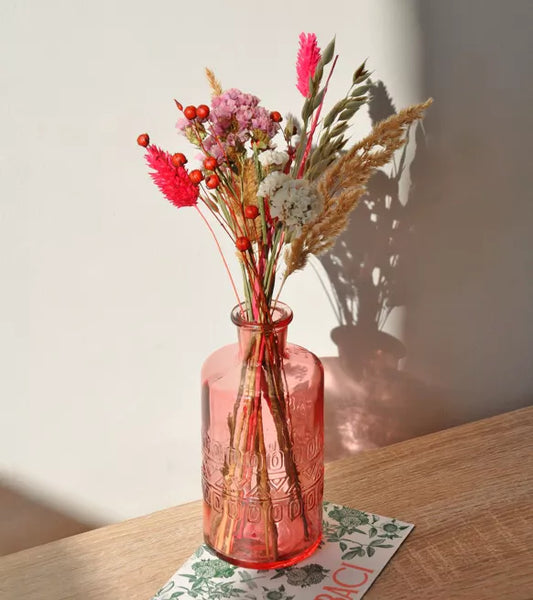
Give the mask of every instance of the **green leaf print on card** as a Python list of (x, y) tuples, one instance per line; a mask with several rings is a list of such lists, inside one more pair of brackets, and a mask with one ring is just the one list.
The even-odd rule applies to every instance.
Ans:
[[(385, 543), (385, 540), (403, 537), (405, 530), (409, 529), (409, 525), (401, 525), (394, 519), (384, 519), (380, 516), (343, 506), (337, 506), (326, 502), (323, 506), (327, 517), (324, 521), (323, 528), (324, 539), (330, 543), (337, 543), (342, 553), (341, 560), (352, 560), (358, 557), (373, 557), (378, 548), (391, 549), (393, 545)], [(361, 542), (344, 537), (355, 533), (365, 536)], [(369, 538), (367, 544), (365, 538)]]
[(330, 586), (338, 586), (337, 579), (339, 568), (343, 569), (340, 580), (345, 581), (350, 572), (346, 570), (346, 566), (356, 569), (350, 573), (359, 573), (354, 582), (361, 581), (361, 577), (368, 578), (367, 587), (359, 589), (357, 598), (361, 597), (382, 568), (412, 529), (411, 525), (394, 519), (343, 506), (325, 502), (323, 517), (323, 537), (316, 554), (293, 566), (272, 570), (261, 571), (237, 567), (220, 559), (204, 545), (200, 547), (166, 585), (160, 589), (153, 600), (306, 600), (317, 597)]
[(280, 577), (286, 578), (288, 584), (294, 586), (302, 587), (302, 588), (317, 584), (323, 581), (329, 572), (329, 570), (324, 568), (322, 565), (314, 563), (300, 567), (298, 566), (287, 567), (282, 569), (278, 569), (276, 574), (271, 579), (276, 579)]

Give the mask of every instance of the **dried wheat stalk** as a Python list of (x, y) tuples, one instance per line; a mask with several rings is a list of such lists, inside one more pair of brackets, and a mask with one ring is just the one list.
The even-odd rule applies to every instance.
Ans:
[(213, 98), (220, 95), (224, 92), (220, 83), (216, 78), (213, 71), (206, 67), (205, 70), (206, 76), (208, 80), (211, 90)]

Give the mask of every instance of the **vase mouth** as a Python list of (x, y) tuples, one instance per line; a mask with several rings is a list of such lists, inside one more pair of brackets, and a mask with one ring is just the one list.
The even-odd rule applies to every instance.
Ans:
[(293, 318), (293, 313), (290, 307), (284, 303), (278, 301), (273, 304), (271, 308), (271, 321), (267, 323), (263, 323), (259, 321), (249, 320), (246, 316), (246, 306), (244, 302), (237, 305), (231, 310), (231, 320), (237, 327), (251, 330), (267, 332), (273, 330), (287, 328)]

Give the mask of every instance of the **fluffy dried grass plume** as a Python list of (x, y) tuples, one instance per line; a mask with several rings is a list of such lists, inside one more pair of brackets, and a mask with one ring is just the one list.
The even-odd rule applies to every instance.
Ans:
[(250, 219), (244, 217), (243, 211), (245, 206), (250, 205), (257, 205), (257, 194), (258, 186), (254, 164), (252, 160), (248, 158), (242, 164), (239, 169), (239, 173), (234, 188), (234, 195), (229, 196), (228, 201), (238, 230), (242, 235), (246, 235), (252, 242), (257, 241), (262, 237), (260, 218)]
[(220, 83), (216, 78), (213, 71), (206, 67), (205, 70), (206, 76), (210, 86), (212, 94), (212, 98), (220, 95), (224, 92)]
[(287, 267), (285, 278), (295, 271), (304, 267), (310, 254), (319, 255), (333, 246), (337, 237), (347, 226), (350, 214), (366, 190), (366, 184), (375, 170), (389, 163), (395, 151), (405, 145), (407, 128), (415, 121), (421, 119), (425, 110), (433, 102), (430, 98), (426, 102), (409, 107), (375, 125), (372, 132), (326, 169), (318, 181), (317, 189), (323, 200), (323, 209), (314, 221), (303, 228), (301, 235), (292, 242), (285, 256)]
[(258, 185), (255, 166), (251, 159), (246, 159), (243, 165), (241, 177), (242, 179), (243, 199), (243, 204), (246, 205), (252, 204), (257, 206), (257, 199)]
[[(242, 180), (242, 206), (253, 205), (257, 206), (257, 197), (258, 185), (255, 167), (251, 159), (247, 159), (243, 164), (241, 176)], [(261, 239), (261, 228), (260, 219), (257, 218), (253, 220), (247, 219), (247, 229), (251, 240), (254, 241)]]

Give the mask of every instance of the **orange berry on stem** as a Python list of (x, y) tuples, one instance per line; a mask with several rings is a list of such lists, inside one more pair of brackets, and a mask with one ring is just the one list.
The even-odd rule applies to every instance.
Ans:
[(213, 157), (207, 157), (204, 161), (204, 166), (207, 170), (212, 171), (213, 171), (217, 168), (218, 164), (217, 158)]
[(282, 121), (282, 115), (277, 111), (272, 111), (270, 114), (270, 116), (273, 121), (278, 123)]
[(176, 105), (178, 109), (178, 110), (183, 111), (183, 107), (181, 103), (176, 100), (174, 100)]
[(202, 173), (200, 170), (196, 169), (196, 170), (191, 171), (189, 175), (190, 180), (195, 184), (199, 184), (203, 179), (204, 178)]
[(206, 120), (210, 113), (210, 108), (206, 105), (202, 104), (197, 107), (196, 111), (197, 117), (201, 120)]
[(215, 174), (213, 174), (207, 178), (206, 182), (206, 186), (210, 189), (214, 189), (219, 185), (220, 181), (219, 177)]
[(190, 120), (194, 120), (195, 119), (197, 115), (197, 111), (195, 107), (193, 106), (188, 106), (184, 109), (183, 113), (186, 118)]
[(143, 133), (137, 137), (137, 144), (143, 147), (147, 147), (149, 144), (149, 136), (147, 133)]
[(182, 166), (188, 162), (187, 159), (183, 153), (176, 153), (172, 155), (171, 160), (173, 166), (177, 167)]
[(258, 207), (254, 205), (246, 205), (244, 209), (244, 213), (246, 218), (250, 219), (254, 219), (258, 216), (259, 212)]
[(236, 247), (239, 251), (243, 252), (249, 249), (251, 244), (250, 245), (250, 240), (246, 237), (238, 237), (235, 243)]

